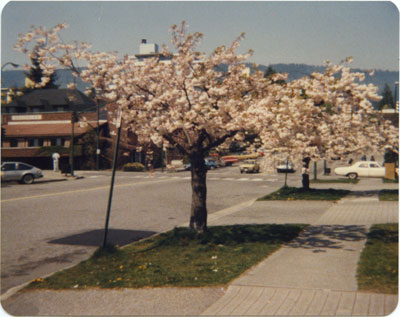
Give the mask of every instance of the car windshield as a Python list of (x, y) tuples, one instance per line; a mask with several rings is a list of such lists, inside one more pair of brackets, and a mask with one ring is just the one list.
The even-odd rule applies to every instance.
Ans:
[(244, 163), (247, 164), (255, 164), (255, 160), (245, 160)]

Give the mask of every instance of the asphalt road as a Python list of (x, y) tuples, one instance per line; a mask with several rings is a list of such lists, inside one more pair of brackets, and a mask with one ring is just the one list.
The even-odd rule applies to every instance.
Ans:
[[(21, 185), (17, 183), (2, 183), (1, 200), (1, 294), (13, 287), (76, 264), (89, 257), (98, 246), (102, 243), (111, 176), (111, 172), (83, 172), (77, 171), (76, 174), (84, 176), (83, 179), (58, 182), (49, 182), (44, 179), (31, 185)], [(149, 173), (129, 173), (117, 172), (110, 221), (109, 241), (114, 244), (123, 245), (158, 232), (162, 232), (187, 223), (190, 215), (191, 192), (189, 172), (167, 173), (156, 172), (154, 177), (149, 177)], [(208, 199), (207, 203), (209, 214), (257, 198), (282, 186), (285, 174), (240, 174), (237, 167), (229, 167), (210, 171), (207, 176)], [(299, 174), (289, 175), (289, 185), (301, 185)]]

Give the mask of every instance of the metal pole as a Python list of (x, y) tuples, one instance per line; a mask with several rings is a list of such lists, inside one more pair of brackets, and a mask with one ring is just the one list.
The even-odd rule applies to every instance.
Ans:
[(71, 120), (72, 124), (71, 145), (70, 143), (70, 168), (71, 176), (74, 176), (74, 129), (75, 117), (76, 115), (74, 111), (72, 114)]
[(287, 180), (288, 166), (288, 158), (286, 161), (286, 167), (285, 176), (284, 187), (287, 187)]
[(96, 132), (97, 136), (96, 145), (96, 170), (99, 170), (99, 157), (100, 153), (99, 138), (99, 132), (100, 134), (99, 125), (99, 103), (97, 98), (96, 97), (97, 113), (97, 128)]
[(110, 215), (114, 184), (115, 174), (117, 163), (119, 145), (121, 130), (121, 114), (120, 110), (118, 114), (117, 125), (117, 136), (116, 140), (115, 147), (113, 162), (112, 174), (111, 183), (109, 194), (109, 197), (107, 211), (105, 226), (104, 237), (102, 248), (105, 249), (107, 245), (107, 240), (108, 230)]

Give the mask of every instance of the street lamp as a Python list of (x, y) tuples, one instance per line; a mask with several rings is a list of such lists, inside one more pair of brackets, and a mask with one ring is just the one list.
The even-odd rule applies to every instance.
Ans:
[(6, 62), (8, 63), (3, 64), (1, 68), (1, 71), (3, 71), (6, 66), (9, 65), (14, 66), (12, 67), (17, 68), (21, 65), (14, 63), (10, 62)]
[(99, 122), (100, 112), (100, 102), (98, 97), (97, 96), (97, 92), (95, 88), (92, 88), (92, 92), (94, 96), (95, 104), (96, 102), (97, 118), (96, 137), (96, 170), (99, 170), (99, 160), (101, 152), (100, 147), (100, 138), (99, 140), (100, 134)]

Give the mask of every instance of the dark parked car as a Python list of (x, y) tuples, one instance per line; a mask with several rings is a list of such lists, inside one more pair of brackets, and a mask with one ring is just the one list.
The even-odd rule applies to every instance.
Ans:
[[(206, 158), (205, 161), (206, 168), (209, 170), (210, 169), (214, 169), (219, 167), (217, 162), (215, 160)], [(189, 163), (184, 165), (185, 170), (190, 170), (191, 168), (191, 164)]]
[(205, 164), (208, 170), (209, 169), (213, 169), (218, 168), (218, 165), (216, 161), (211, 159), (207, 159), (206, 157), (205, 161)]
[(43, 173), (40, 169), (25, 163), (17, 162), (4, 162), (1, 166), (1, 181), (17, 181), (24, 184), (32, 184), (36, 178), (37, 179), (43, 177)]

